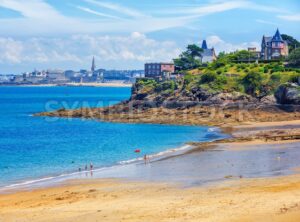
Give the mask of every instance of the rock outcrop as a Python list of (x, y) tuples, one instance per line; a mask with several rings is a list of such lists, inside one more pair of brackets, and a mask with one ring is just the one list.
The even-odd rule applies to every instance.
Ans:
[(287, 104), (300, 105), (300, 86), (297, 84), (293, 83), (289, 83), (280, 86), (275, 93), (275, 96), (278, 103), (283, 105)]
[[(132, 90), (132, 95), (129, 101), (134, 104), (138, 104), (139, 107), (143, 106), (147, 107), (152, 106), (150, 107), (179, 108), (187, 108), (199, 105), (213, 106), (217, 105), (224, 106), (248, 105), (250, 104), (255, 105), (261, 105), (261, 100), (252, 96), (238, 92), (219, 92), (212, 90), (199, 87), (195, 87), (188, 90), (177, 89), (171, 92), (166, 91), (156, 92), (152, 90), (148, 91), (144, 88), (140, 86), (134, 86)], [(267, 96), (262, 99), (268, 105), (277, 103), (273, 96)]]

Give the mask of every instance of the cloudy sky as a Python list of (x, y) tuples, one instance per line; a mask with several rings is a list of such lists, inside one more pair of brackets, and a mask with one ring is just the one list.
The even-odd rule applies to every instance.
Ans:
[(262, 35), (273, 35), (277, 27), (284, 33), (289, 34), (300, 40), (300, 0), (294, 0), (156, 0), (36, 0), (0, 0), (0, 73), (20, 73), (37, 69), (57, 68), (77, 70), (81, 68), (90, 68), (92, 57), (95, 56), (97, 68), (116, 69), (142, 69), (145, 62), (154, 61), (170, 61), (181, 52), (187, 44), (194, 43), (200, 44), (203, 38), (207, 39), (209, 46), (214, 46), (217, 52), (228, 51), (245, 48), (249, 46), (259, 46)]

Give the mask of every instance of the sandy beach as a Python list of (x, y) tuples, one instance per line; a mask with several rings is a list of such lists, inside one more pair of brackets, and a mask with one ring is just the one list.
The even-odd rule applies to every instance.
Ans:
[[(281, 141), (274, 141), (252, 140), (244, 142), (237, 141), (211, 144), (205, 150), (196, 148), (186, 154), (159, 160), (146, 165), (126, 167), (114, 175), (113, 171), (108, 171), (103, 177), (116, 179), (91, 179), (66, 181), (49, 188), (42, 188), (34, 190), (19, 191), (9, 194), (0, 194), (0, 221), (112, 221), (136, 222), (145, 221), (218, 221), (222, 222), (241, 221), (293, 222), (300, 221), (300, 183), (298, 149), (300, 145), (299, 140)], [(287, 130), (297, 130), (299, 121), (249, 124), (233, 128), (233, 135), (247, 135), (264, 131), (273, 132), (279, 128)], [(204, 179), (208, 180), (203, 183)]]
[(226, 182), (219, 185), (184, 189), (166, 184), (157, 184), (110, 180), (81, 181), (71, 182), (62, 186), (34, 191), (0, 196), (0, 221), (73, 221), (106, 221), (110, 222), (121, 221), (139, 222), (144, 221), (152, 222), (165, 221), (203, 221), (230, 222), (234, 221), (245, 222), (255, 221), (276, 222), (282, 221), (296, 222), (300, 220), (300, 175), (293, 175), (284, 177), (264, 179), (242, 179)]
[(125, 83), (113, 82), (109, 83), (109, 82), (107, 83), (68, 83), (64, 85), (69, 86), (84, 86), (101, 87), (132, 87), (132, 84)]

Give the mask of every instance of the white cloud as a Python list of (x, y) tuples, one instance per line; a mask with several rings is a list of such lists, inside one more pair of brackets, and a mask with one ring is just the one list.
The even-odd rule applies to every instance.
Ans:
[(108, 2), (99, 1), (91, 0), (86, 0), (84, 1), (98, 6), (112, 10), (118, 12), (120, 14), (124, 14), (133, 17), (137, 18), (142, 17), (144, 17), (144, 14), (137, 10), (123, 6), (116, 4)]
[(53, 7), (43, 1), (39, 0), (26, 0), (26, 4), (23, 0), (0, 0), (0, 6), (14, 10), (20, 12), (23, 16), (27, 18), (42, 19), (46, 19), (50, 17), (54, 18), (55, 17), (62, 17)]
[(231, 1), (225, 0), (218, 0), (216, 1), (210, 1), (210, 3), (205, 5), (201, 5), (195, 4), (188, 6), (177, 8), (170, 8), (166, 10), (164, 9), (163, 9), (158, 12), (165, 14), (183, 14), (187, 16), (195, 17), (195, 18), (212, 14), (236, 9), (253, 10), (257, 11), (276, 12), (281, 12), (281, 13), (285, 12), (285, 10), (270, 6), (262, 5), (246, 0), (235, 0)]
[(292, 15), (279, 15), (278, 18), (280, 18), (284, 20), (292, 21), (299, 22), (300, 20), (300, 14), (294, 14)]
[(23, 49), (23, 45), (22, 42), (14, 40), (15, 39), (9, 38), (0, 38), (0, 63), (17, 63), (21, 62), (22, 53)]
[[(27, 66), (29, 70), (41, 65), (45, 68), (61, 68), (65, 69), (72, 68), (76, 69), (89, 67), (92, 56), (95, 56), (99, 64), (98, 67), (107, 68), (135, 68), (139, 67), (142, 68), (144, 63), (150, 61), (171, 61), (174, 57), (178, 56), (181, 51), (174, 42), (166, 41), (161, 42), (147, 37), (147, 36), (138, 32), (133, 33), (125, 36), (117, 36), (107, 35), (103, 36), (89, 35), (74, 35), (67, 38), (30, 38), (23, 40), (17, 40), (10, 38), (0, 38), (0, 64), (12, 64), (22, 65), (22, 67)], [(59, 67), (63, 63), (72, 64), (72, 67)]]
[[(201, 17), (212, 14), (235, 9), (245, 9), (269, 11), (272, 12), (279, 11), (279, 9), (267, 6), (256, 4), (247, 0), (240, 0), (215, 2), (203, 5), (197, 3), (176, 8), (176, 5), (169, 4), (169, 7), (165, 6), (161, 9), (150, 11), (146, 9), (142, 11), (106, 1), (84, 0), (92, 7), (88, 7), (78, 4), (77, 9), (99, 16), (99, 19), (91, 19), (75, 17), (70, 17), (62, 14), (44, 0), (26, 0), (25, 4), (23, 0), (0, 0), (0, 7), (3, 7), (20, 12), (25, 17), (21, 18), (12, 18), (0, 19), (0, 33), (6, 36), (14, 36), (63, 35), (79, 34), (82, 33), (86, 34), (105, 33), (130, 33), (136, 31), (144, 33), (154, 32), (171, 28), (187, 26)], [(104, 9), (106, 12), (100, 11)]]
[(115, 19), (121, 19), (118, 17), (114, 16), (99, 12), (86, 7), (76, 6), (76, 8), (85, 12), (96, 15), (103, 17)]
[(209, 47), (214, 47), (217, 53), (222, 52), (232, 52), (238, 50), (246, 49), (249, 47), (256, 47), (258, 51), (260, 48), (260, 43), (256, 42), (246, 42), (235, 44), (222, 40), (219, 36), (215, 35), (213, 35), (206, 38)]
[(259, 19), (254, 20), (258, 23), (272, 25), (277, 26), (277, 27), (281, 25), (278, 23), (276, 23), (264, 20), (260, 19)]
[(182, 7), (174, 10), (170, 9), (162, 12), (169, 14), (183, 14), (193, 16), (203, 16), (215, 13), (226, 11), (239, 8), (246, 7), (244, 6), (248, 3), (244, 1), (225, 1), (227, 2), (216, 3), (200, 6), (192, 5), (194, 6), (186, 7), (182, 8)]

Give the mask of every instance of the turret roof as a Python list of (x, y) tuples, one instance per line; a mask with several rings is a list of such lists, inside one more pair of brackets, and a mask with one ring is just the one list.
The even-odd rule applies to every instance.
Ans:
[(202, 45), (202, 47), (200, 48), (204, 49), (208, 49), (207, 45), (206, 40), (203, 40)]
[(283, 40), (279, 31), (279, 29), (277, 29), (275, 34), (272, 39), (272, 41), (283, 41)]

